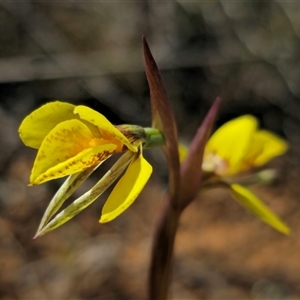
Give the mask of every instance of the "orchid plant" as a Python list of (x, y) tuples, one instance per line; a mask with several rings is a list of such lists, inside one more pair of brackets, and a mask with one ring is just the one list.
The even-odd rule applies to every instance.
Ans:
[[(103, 207), (99, 222), (103, 223), (112, 221), (122, 213), (134, 202), (151, 176), (152, 167), (143, 156), (143, 150), (154, 147), (162, 147), (167, 157), (169, 172), (169, 189), (164, 201), (155, 232), (152, 252), (148, 288), (149, 299), (166, 299), (171, 273), (174, 241), (182, 211), (206, 189), (221, 186), (230, 190), (236, 200), (264, 222), (286, 235), (290, 232), (290, 228), (251, 192), (236, 175), (244, 171), (263, 165), (273, 158), (286, 152), (289, 146), (283, 139), (268, 131), (258, 129), (258, 121), (252, 116), (246, 115), (230, 121), (221, 127), (210, 137), (221, 100), (217, 98), (200, 127), (188, 149), (182, 145), (178, 146), (177, 129), (170, 102), (161, 76), (145, 38), (143, 36), (143, 44), (146, 74), (149, 85), (152, 110), (152, 127), (144, 128), (137, 125), (113, 125), (101, 114), (85, 106), (77, 106), (59, 101), (47, 103), (27, 116), (20, 125), (19, 134), (25, 145), (38, 150), (30, 177), (30, 185), (42, 184), (50, 180), (69, 176), (51, 200), (43, 216), (35, 237), (41, 236), (60, 226), (78, 214), (98, 198), (112, 183), (118, 181), (105, 203)], [(106, 174), (89, 190), (64, 209), (58, 212), (62, 205), (87, 178), (106, 160), (115, 154), (121, 154), (121, 156)], [(262, 182), (262, 173), (258, 172), (255, 178)]]

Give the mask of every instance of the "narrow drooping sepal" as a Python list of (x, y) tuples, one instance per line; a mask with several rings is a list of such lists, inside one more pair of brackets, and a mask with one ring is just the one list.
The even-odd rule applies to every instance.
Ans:
[(237, 201), (255, 216), (264, 222), (277, 230), (282, 233), (286, 234), (290, 234), (290, 228), (277, 216), (255, 195), (248, 189), (237, 184), (232, 184), (230, 187), (232, 194)]
[(41, 236), (49, 232), (62, 225), (71, 219), (95, 201), (98, 197), (102, 195), (111, 184), (113, 184), (124, 171), (133, 158), (135, 153), (129, 151), (122, 155), (119, 159), (105, 175), (96, 183), (94, 187), (77, 199), (71, 204), (66, 208), (58, 214), (38, 232), (34, 238)]
[(167, 157), (169, 169), (169, 192), (172, 194), (173, 204), (178, 205), (178, 195), (180, 177), (179, 172), (179, 156), (177, 146), (178, 148), (177, 130), (175, 120), (172, 109), (162, 77), (150, 50), (145, 37), (143, 35), (143, 48), (146, 74), (150, 90), (151, 105), (152, 111), (152, 127), (156, 128), (161, 131), (162, 131), (165, 137), (165, 145), (163, 148)]
[(70, 175), (56, 193), (50, 202), (44, 214), (37, 231), (38, 232), (46, 225), (51, 218), (61, 207), (64, 203), (74, 192), (90, 175), (97, 168), (102, 164), (102, 162), (95, 167), (91, 167), (81, 172), (74, 174)]
[(210, 136), (221, 101), (221, 99), (217, 98), (212, 106), (209, 111), (202, 124), (199, 128), (191, 144), (190, 149), (181, 167), (181, 180), (180, 201), (182, 208), (186, 207), (195, 197), (200, 189), (202, 178), (202, 170), (201, 166), (203, 158), (204, 150), (207, 142)]

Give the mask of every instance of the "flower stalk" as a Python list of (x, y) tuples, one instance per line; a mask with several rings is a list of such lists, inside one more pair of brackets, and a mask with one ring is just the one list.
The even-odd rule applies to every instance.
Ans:
[(148, 299), (155, 299), (162, 300), (167, 299), (172, 272), (173, 267), (174, 245), (181, 212), (177, 210), (175, 210), (169, 195), (168, 194), (164, 200), (160, 215), (156, 225), (155, 231), (154, 233), (149, 272), (148, 285)]

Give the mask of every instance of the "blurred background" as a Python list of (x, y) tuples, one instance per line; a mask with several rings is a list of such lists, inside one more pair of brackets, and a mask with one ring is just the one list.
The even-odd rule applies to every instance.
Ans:
[[(278, 180), (270, 185), (252, 188), (267, 204), (291, 226), (293, 233), (290, 237), (283, 236), (253, 217), (241, 207), (222, 189), (214, 190), (202, 195), (184, 212), (176, 241), (175, 262), (170, 299), (300, 299), (300, 208), (299, 204), (300, 146), (300, 7), (298, 2), (265, 2), (223, 1), (201, 2), (175, 1), (171, 2), (141, 1), (98, 2), (2, 1), (0, 5), (0, 268), (0, 299), (142, 299), (146, 297), (146, 286), (152, 234), (167, 186), (167, 169), (164, 157), (160, 150), (150, 150), (145, 154), (154, 167), (154, 172), (146, 188), (131, 208), (113, 222), (100, 226), (98, 219), (107, 193), (78, 216), (57, 230), (37, 240), (32, 240), (44, 211), (51, 198), (63, 181), (58, 180), (34, 187), (27, 187), (30, 171), (37, 151), (25, 147), (19, 139), (17, 132), (20, 122), (28, 113), (47, 102), (59, 99), (75, 104), (85, 104), (104, 114), (115, 124), (130, 123), (150, 126), (149, 92), (143, 65), (141, 35), (145, 34), (164, 78), (175, 113), (180, 139), (188, 144), (216, 96), (220, 95), (224, 99), (216, 126), (242, 114), (253, 114), (259, 118), (262, 127), (273, 131), (287, 139), (291, 146), (288, 153), (268, 164), (281, 172)], [(93, 185), (103, 172), (99, 170), (74, 194), (73, 200)], [(110, 162), (102, 166), (108, 169)]]

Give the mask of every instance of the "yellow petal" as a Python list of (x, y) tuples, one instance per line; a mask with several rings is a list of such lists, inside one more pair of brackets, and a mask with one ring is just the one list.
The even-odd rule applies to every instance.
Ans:
[(39, 148), (43, 140), (50, 131), (58, 124), (64, 121), (77, 118), (73, 112), (75, 106), (68, 103), (56, 101), (54, 102), (48, 103), (34, 111), (24, 119), (19, 128), (20, 139), (21, 138), (25, 145), (34, 148)]
[(102, 214), (99, 222), (102, 223), (108, 222), (114, 219), (127, 209), (134, 201), (140, 193), (143, 188), (147, 182), (152, 172), (152, 167), (143, 157), (141, 153), (129, 166), (122, 178), (119, 181), (113, 190), (105, 204), (102, 210)]
[(133, 146), (123, 134), (113, 125), (101, 114), (92, 109), (89, 108), (85, 106), (78, 106), (74, 109), (74, 113), (78, 115), (81, 119), (85, 120), (98, 127), (100, 130), (105, 131), (111, 135), (122, 143), (127, 146), (128, 149), (134, 152), (137, 152), (137, 147)]
[(231, 191), (236, 200), (253, 214), (261, 220), (267, 224), (274, 228), (280, 232), (288, 235), (290, 232), (290, 228), (278, 217), (263, 203), (260, 200), (260, 199), (247, 189), (237, 184), (231, 184)]
[(118, 160), (112, 167), (95, 185), (95, 186), (88, 191), (63, 210), (58, 214), (48, 223), (46, 223), (42, 226), (40, 225), (37, 233), (35, 237), (41, 236), (48, 232), (49, 232), (62, 225), (75, 216), (95, 201), (99, 196), (105, 192), (108, 187), (121, 175), (133, 158), (134, 152), (128, 151), (118, 159)]
[(184, 145), (180, 143), (178, 146), (179, 156), (180, 163), (182, 163), (186, 158), (188, 154), (188, 148)]
[(239, 171), (242, 162), (245, 156), (257, 126), (257, 120), (252, 116), (246, 115), (230, 121), (225, 124), (216, 131), (209, 140), (206, 146), (202, 168), (206, 171), (214, 171), (220, 175), (231, 175)]
[(253, 166), (260, 166), (266, 163), (275, 157), (284, 154), (288, 149), (288, 145), (283, 139), (272, 133), (268, 131), (264, 130), (258, 130), (253, 136), (252, 142), (251, 142), (246, 156), (243, 164), (242, 169), (246, 169)]
[(32, 171), (30, 179), (30, 184), (39, 184), (52, 179), (58, 178), (77, 173), (97, 164), (105, 159), (112, 154), (116, 148), (116, 145), (112, 144), (108, 141), (102, 139), (102, 144), (94, 145), (94, 141), (95, 139), (88, 127), (78, 120), (69, 120), (60, 123), (46, 136), (38, 152)]

